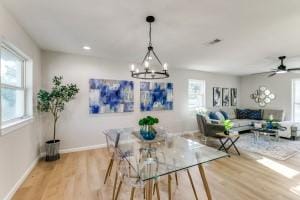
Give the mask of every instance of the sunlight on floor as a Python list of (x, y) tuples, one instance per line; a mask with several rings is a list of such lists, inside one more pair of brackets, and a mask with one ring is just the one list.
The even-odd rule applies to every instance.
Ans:
[(267, 158), (263, 157), (263, 158), (256, 161), (263, 165), (282, 175), (290, 179), (299, 174), (299, 171), (297, 171), (279, 163)]
[(293, 187), (289, 190), (294, 193), (299, 196), (300, 196), (300, 185), (299, 185), (295, 187)]

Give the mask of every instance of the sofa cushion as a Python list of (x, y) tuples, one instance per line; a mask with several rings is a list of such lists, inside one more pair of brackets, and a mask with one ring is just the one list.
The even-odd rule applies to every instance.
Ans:
[(230, 119), (229, 118), (228, 114), (224, 111), (221, 110), (220, 112), (222, 113), (225, 119), (226, 120)]
[(231, 121), (233, 122), (235, 126), (233, 127), (237, 127), (250, 126), (254, 123), (253, 122), (252, 120), (244, 119), (236, 119)]
[(260, 110), (254, 110), (248, 109), (247, 117), (248, 115), (247, 119), (262, 120), (262, 110), (258, 109)]
[(215, 112), (215, 113), (219, 119), (220, 121), (224, 121), (225, 119), (224, 115), (220, 112), (218, 111), (219, 112)]
[(215, 120), (220, 120), (218, 116), (217, 116), (215, 112), (210, 112), (209, 114), (209, 118)]
[(284, 121), (284, 111), (282, 110), (265, 109), (264, 109), (263, 114), (263, 120), (268, 120), (271, 114), (273, 117), (274, 121)]
[(236, 113), (234, 108), (222, 108), (221, 112), (226, 112), (226, 113), (228, 117), (228, 119), (236, 119), (237, 117), (236, 118)]
[(247, 119), (248, 115), (248, 110), (246, 109), (236, 109), (236, 113), (237, 119)]

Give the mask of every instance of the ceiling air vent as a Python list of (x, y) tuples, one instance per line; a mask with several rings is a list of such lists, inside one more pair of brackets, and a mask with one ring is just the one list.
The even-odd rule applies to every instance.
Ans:
[(214, 45), (222, 41), (223, 40), (217, 38), (213, 40), (206, 43), (204, 44), (207, 46)]

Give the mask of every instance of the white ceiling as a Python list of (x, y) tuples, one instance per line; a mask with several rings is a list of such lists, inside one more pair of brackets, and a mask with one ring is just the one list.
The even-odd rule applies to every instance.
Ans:
[[(150, 0), (146, 1), (140, 0), (0, 0), (39, 45), (43, 49), (81, 54), (87, 54), (107, 59), (123, 61), (127, 68), (131, 62), (139, 61), (143, 58), (148, 40), (147, 35), (148, 27), (144, 20), (147, 15), (154, 15), (157, 19), (153, 26), (153, 45), (162, 60), (168, 62), (170, 67), (183, 68), (240, 75), (265, 71), (277, 65), (275, 58), (280, 55), (295, 56), (299, 57), (298, 61), (286, 62), (292, 67), (299, 67), (300, 56), (300, 0)], [(221, 43), (211, 46), (204, 45), (215, 38), (223, 39)], [(83, 45), (89, 45), (93, 48), (88, 54), (81, 49)]]

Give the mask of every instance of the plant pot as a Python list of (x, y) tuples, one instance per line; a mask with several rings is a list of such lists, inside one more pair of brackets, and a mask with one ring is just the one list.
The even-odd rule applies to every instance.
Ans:
[(151, 140), (155, 139), (156, 135), (156, 133), (155, 129), (151, 126), (145, 126), (140, 129), (140, 133), (144, 140)]
[(46, 153), (46, 161), (54, 161), (59, 159), (60, 158), (59, 151), (60, 144), (60, 140), (50, 140), (45, 143)]

